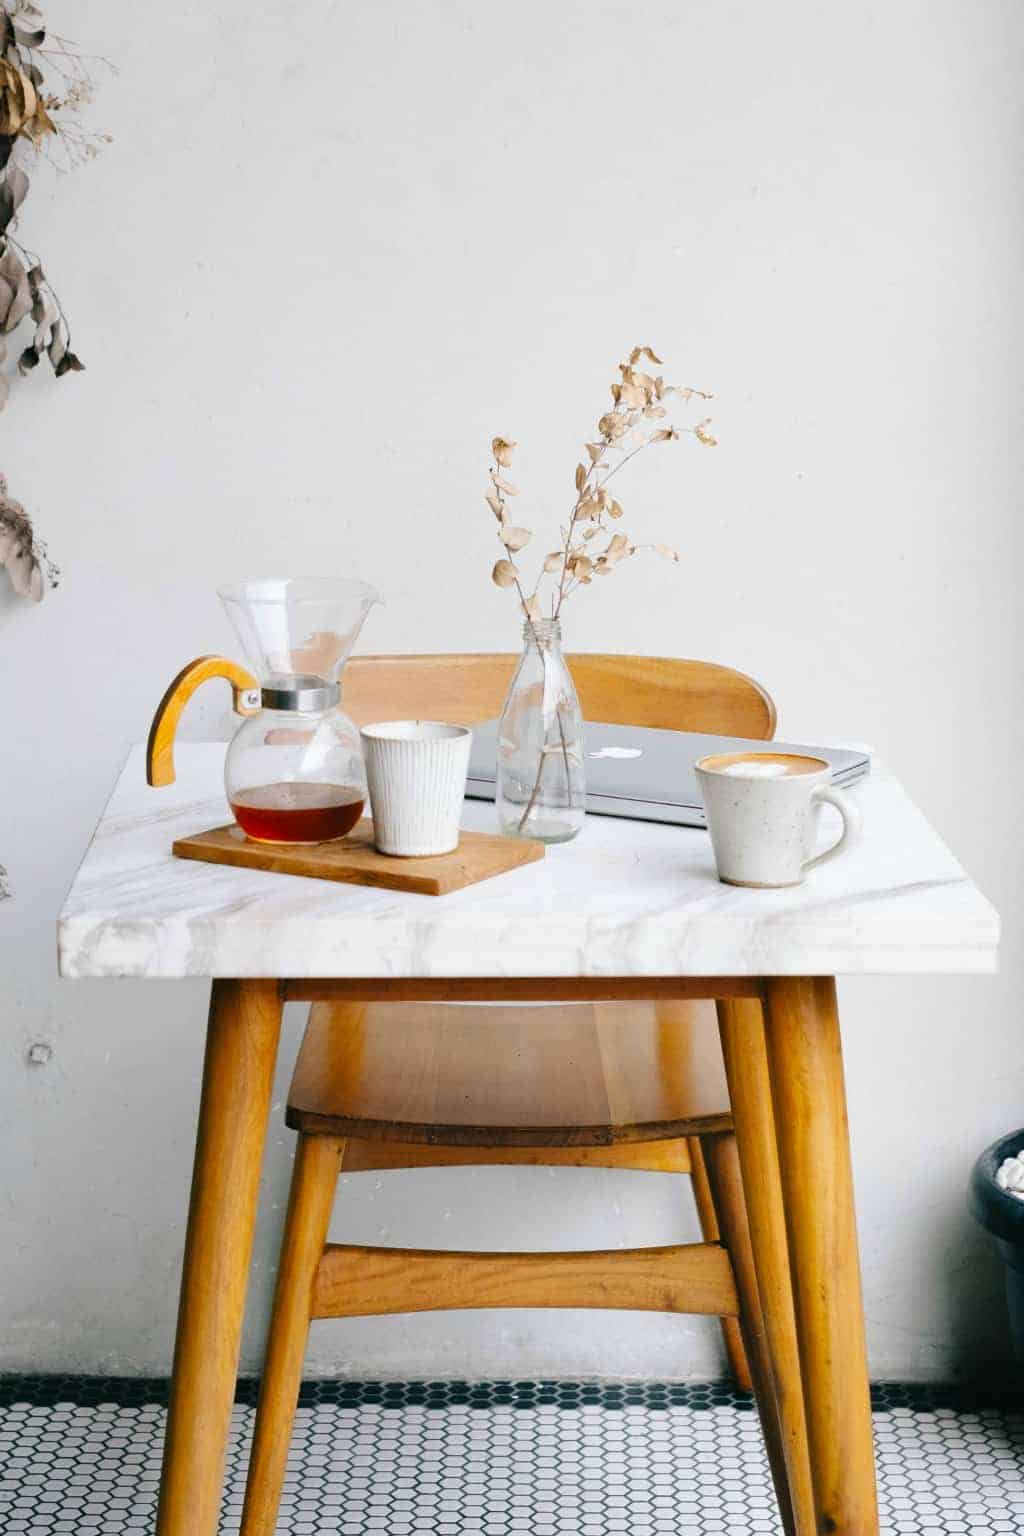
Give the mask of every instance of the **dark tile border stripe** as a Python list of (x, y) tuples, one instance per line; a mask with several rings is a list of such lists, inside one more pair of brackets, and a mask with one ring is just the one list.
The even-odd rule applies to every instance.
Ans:
[[(504, 1405), (526, 1409), (547, 1405), (571, 1408), (590, 1404), (612, 1410), (636, 1405), (655, 1411), (677, 1405), (697, 1410), (726, 1406), (751, 1411), (753, 1401), (726, 1381), (671, 1383), (502, 1379), (480, 1382), (459, 1380), (359, 1381), (333, 1379), (304, 1382), (299, 1401), (306, 1406), (321, 1404), (355, 1407), (372, 1404), (396, 1409), (414, 1405), (441, 1408), (462, 1405), (483, 1409)], [(124, 1407), (167, 1404), (168, 1380), (156, 1378), (10, 1374), (0, 1376), (0, 1408), (23, 1403), (43, 1408), (64, 1402), (86, 1407), (107, 1404)], [(897, 1410), (926, 1413), (946, 1408), (957, 1412), (979, 1412), (988, 1409), (1024, 1409), (1024, 1390), (1011, 1391), (985, 1386), (913, 1384), (885, 1382), (872, 1387), (873, 1409), (882, 1413)], [(254, 1405), (259, 1382), (244, 1377), (238, 1384), (236, 1402)]]

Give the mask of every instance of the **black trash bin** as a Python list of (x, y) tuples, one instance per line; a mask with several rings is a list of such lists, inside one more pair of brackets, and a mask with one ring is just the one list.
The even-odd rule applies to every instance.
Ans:
[(975, 1162), (970, 1181), (970, 1201), (972, 1212), (980, 1224), (990, 1233), (1004, 1263), (1009, 1316), (1015, 1354), (1018, 1362), (1024, 1365), (1024, 1201), (1001, 1189), (996, 1182), (996, 1172), (1006, 1158), (1019, 1155), (1024, 1147), (1024, 1128), (1002, 1138), (987, 1148)]

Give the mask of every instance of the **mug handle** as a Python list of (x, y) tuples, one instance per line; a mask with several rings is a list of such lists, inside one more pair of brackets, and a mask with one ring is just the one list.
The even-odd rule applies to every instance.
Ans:
[(840, 790), (828, 785), (821, 785), (812, 790), (811, 803), (829, 803), (838, 810), (843, 822), (843, 830), (837, 841), (829, 848), (804, 862), (801, 869), (805, 872), (838, 856), (841, 851), (859, 838), (862, 828), (862, 818), (859, 810), (850, 798)]

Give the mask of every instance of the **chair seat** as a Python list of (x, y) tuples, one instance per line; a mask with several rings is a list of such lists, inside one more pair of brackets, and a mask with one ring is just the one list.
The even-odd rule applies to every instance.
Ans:
[(312, 1007), (288, 1097), (287, 1125), (306, 1134), (436, 1145), (491, 1147), (595, 1147), (682, 1137), (730, 1129), (732, 1122), (712, 1003), (639, 1003), (489, 1006), (441, 1004), (317, 1004)]

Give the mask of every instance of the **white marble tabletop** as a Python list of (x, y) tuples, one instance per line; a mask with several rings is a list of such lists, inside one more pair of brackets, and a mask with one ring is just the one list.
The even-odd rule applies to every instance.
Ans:
[[(179, 860), (170, 855), (173, 839), (230, 821), (222, 786), (223, 745), (183, 744), (176, 751), (178, 781), (167, 789), (146, 787), (143, 749), (133, 748), (64, 904), (59, 923), (59, 965), (64, 977), (235, 977), (723, 976), (995, 971), (999, 917), (894, 779), (878, 767), (853, 792), (864, 814), (864, 839), (843, 856), (813, 872), (801, 888), (768, 892), (730, 888), (717, 882), (708, 835), (699, 830), (591, 816), (576, 842), (548, 849), (545, 859), (445, 897), (414, 895)], [(485, 831), (494, 827), (493, 806), (467, 802), (463, 825)]]

